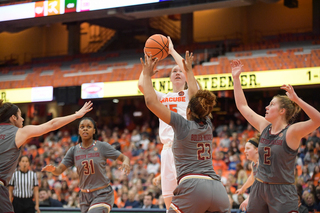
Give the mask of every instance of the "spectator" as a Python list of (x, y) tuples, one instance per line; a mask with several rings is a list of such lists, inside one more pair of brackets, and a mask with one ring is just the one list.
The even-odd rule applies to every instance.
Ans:
[(141, 205), (141, 208), (144, 209), (159, 208), (159, 206), (155, 205), (152, 204), (153, 198), (153, 194), (150, 192), (148, 192), (148, 193), (144, 195), (143, 201), (143, 205)]
[(134, 190), (130, 190), (128, 194), (128, 199), (125, 203), (124, 208), (139, 208), (141, 204), (139, 204), (141, 203), (135, 200), (135, 196), (136, 192)]
[(151, 158), (150, 161), (152, 161), (148, 163), (147, 168), (148, 174), (152, 174), (152, 172), (155, 176), (158, 172), (159, 174), (160, 165), (158, 161), (158, 159), (157, 155), (154, 155), (149, 158)]
[(314, 186), (318, 186), (319, 185), (320, 175), (320, 169), (319, 165), (316, 165), (314, 168), (314, 170), (311, 178), (313, 181)]
[(298, 195), (299, 199), (299, 204), (298, 202), (299, 210), (298, 208), (299, 213), (309, 213), (308, 208), (306, 206), (302, 205), (301, 201), (301, 197), (299, 196)]
[(131, 143), (132, 141), (135, 145), (137, 147), (141, 139), (141, 135), (139, 133), (137, 129), (134, 129), (131, 135)]
[(242, 124), (240, 119), (237, 119), (236, 122), (236, 127), (237, 133), (242, 133), (244, 129), (244, 128)]
[(310, 179), (310, 175), (309, 171), (308, 166), (303, 166), (302, 169), (302, 175), (301, 173), (300, 178), (302, 178), (305, 183)]
[(237, 180), (236, 181), (237, 184), (239, 185), (239, 184), (243, 185), (247, 180), (248, 176), (247, 178), (247, 174), (245, 170), (243, 169), (239, 171)]
[(158, 199), (158, 205), (159, 209), (166, 209), (166, 208), (163, 197), (161, 194)]
[(318, 164), (317, 160), (319, 159), (315, 156), (314, 155), (311, 159), (311, 161), (308, 165), (307, 168), (308, 166), (308, 171), (313, 173), (309, 173), (310, 176), (314, 175), (313, 174), (314, 169)]
[(63, 207), (62, 203), (59, 201), (50, 197), (49, 193), (48, 191), (50, 190), (43, 188), (42, 187), (39, 191), (39, 206), (42, 207)]
[(226, 149), (227, 150), (229, 149), (231, 141), (229, 138), (230, 137), (226, 134), (228, 133), (222, 133), (220, 137), (220, 145), (221, 147)]
[(142, 133), (142, 139), (140, 141), (141, 146), (142, 144), (142, 149), (146, 151), (147, 149), (148, 151), (148, 148), (150, 141), (148, 138), (148, 136), (145, 132), (143, 135)]
[(305, 200), (305, 205), (307, 208), (309, 212), (313, 212), (315, 211), (317, 207), (315, 203), (314, 195), (312, 193), (308, 193), (306, 196), (304, 202)]
[(68, 198), (68, 202), (65, 206), (64, 204), (63, 207), (72, 208), (76, 208), (77, 206), (77, 202), (74, 198), (73, 196), (69, 196)]
[(243, 134), (247, 134), (248, 138), (252, 138), (255, 137), (255, 131), (251, 124), (248, 123), (247, 126), (246, 130), (243, 131)]
[(236, 155), (235, 154), (239, 155), (240, 154), (240, 150), (239, 150), (237, 141), (236, 140), (232, 140), (230, 144), (230, 145), (228, 152), (232, 155)]
[(232, 155), (230, 158), (230, 162), (228, 166), (229, 167), (228, 170), (232, 170), (236, 171), (236, 167), (238, 163), (239, 165), (241, 162), (239, 156), (236, 154)]
[(310, 133), (307, 139), (307, 143), (310, 142), (312, 142), (314, 147), (316, 147), (316, 144), (320, 144), (320, 139), (317, 135), (317, 130), (314, 130), (314, 131)]

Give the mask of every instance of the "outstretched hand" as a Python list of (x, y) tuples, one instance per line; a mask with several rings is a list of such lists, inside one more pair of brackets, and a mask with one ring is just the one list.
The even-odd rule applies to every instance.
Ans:
[(286, 91), (286, 94), (290, 100), (296, 102), (296, 101), (298, 98), (298, 97), (293, 88), (290, 84), (288, 85), (284, 85), (280, 87), (282, 89)]
[(241, 187), (240, 189), (236, 190), (236, 192), (234, 193), (239, 194), (243, 194), (244, 192), (243, 188)]
[(120, 171), (121, 169), (127, 176), (130, 172), (130, 168), (129, 164), (125, 163), (122, 163), (119, 167)]
[(54, 166), (50, 164), (48, 166), (47, 164), (44, 168), (43, 167), (41, 171), (44, 172), (42, 171), (53, 172), (55, 170), (55, 166)]
[(80, 110), (75, 113), (78, 119), (79, 118), (80, 118), (84, 116), (85, 114), (93, 109), (92, 105), (94, 104), (90, 101), (88, 102), (86, 102)]
[(246, 199), (246, 200), (242, 202), (239, 208), (240, 209), (243, 211), (246, 211), (248, 203), (248, 199)]
[(232, 77), (234, 78), (238, 78), (240, 75), (241, 74), (243, 65), (240, 60), (233, 60), (230, 64), (232, 68)]
[(169, 43), (168, 50), (168, 54), (171, 54), (174, 49), (174, 46), (170, 37), (171, 36), (167, 36), (168, 41)]
[(152, 56), (149, 56), (145, 54), (145, 58), (144, 62), (142, 58), (140, 58), (141, 63), (143, 67), (143, 71), (144, 75), (154, 76), (153, 75), (158, 72), (158, 70), (154, 70), (154, 69), (156, 66), (158, 62), (158, 58), (152, 59)]
[(192, 51), (189, 55), (189, 51), (186, 51), (185, 58), (186, 59), (182, 59), (183, 65), (186, 72), (192, 72), (192, 65), (193, 59), (194, 57)]

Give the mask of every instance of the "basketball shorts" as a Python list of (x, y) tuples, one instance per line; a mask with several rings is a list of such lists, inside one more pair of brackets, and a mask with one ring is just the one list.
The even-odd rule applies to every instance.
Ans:
[(219, 213), (226, 213), (230, 212), (230, 205), (228, 196), (224, 186), (220, 181), (214, 180), (208, 177), (204, 177), (207, 179), (202, 179), (200, 175), (192, 175), (195, 176), (200, 176), (197, 178), (193, 178), (185, 180), (179, 183), (177, 187), (174, 192), (174, 196), (172, 202), (170, 206), (169, 213), (206, 213), (210, 212)]
[(100, 212), (98, 213), (105, 211), (103, 212), (109, 213), (111, 210), (113, 206), (114, 202), (114, 193), (112, 187), (109, 185), (108, 187), (92, 192), (88, 193), (82, 192), (80, 192), (79, 203), (80, 201), (80, 207), (81, 213), (87, 213), (85, 212), (91, 213)]
[(9, 194), (8, 189), (4, 186), (0, 184), (0, 213), (13, 213), (14, 211), (13, 207), (9, 199)]
[(294, 185), (286, 184), (268, 184), (260, 182), (256, 180), (255, 181), (250, 192), (250, 197), (249, 202), (247, 208), (247, 213), (258, 213), (256, 212), (263, 213), (298, 213), (298, 195), (296, 189)]

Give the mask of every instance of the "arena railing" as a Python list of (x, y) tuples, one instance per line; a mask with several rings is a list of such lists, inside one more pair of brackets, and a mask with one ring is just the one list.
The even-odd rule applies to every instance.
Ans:
[[(113, 208), (111, 212), (109, 213), (127, 213), (131, 212), (140, 213), (144, 213), (148, 212), (153, 213), (162, 213), (166, 212), (165, 209), (146, 209), (136, 208), (132, 209), (118, 208)], [(51, 207), (40, 207), (40, 209), (41, 213), (58, 213), (56, 212), (63, 213), (79, 213), (81, 209), (77, 208), (69, 208)], [(232, 208), (231, 213), (242, 213), (242, 211), (238, 209), (233, 209)]]

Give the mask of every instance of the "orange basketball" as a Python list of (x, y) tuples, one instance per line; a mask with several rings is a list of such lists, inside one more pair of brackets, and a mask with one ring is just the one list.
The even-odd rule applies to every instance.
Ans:
[(158, 58), (159, 61), (167, 57), (168, 53), (169, 42), (167, 38), (167, 37), (164, 36), (160, 34), (154, 34), (148, 38), (145, 44), (144, 51), (144, 53), (148, 55), (148, 56), (152, 55), (152, 58)]

